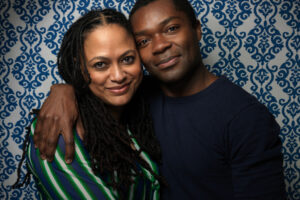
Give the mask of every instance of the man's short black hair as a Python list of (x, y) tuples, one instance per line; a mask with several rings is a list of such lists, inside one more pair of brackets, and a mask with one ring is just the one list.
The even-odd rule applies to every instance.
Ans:
[[(193, 8), (188, 0), (172, 0), (173, 3), (176, 9), (176, 10), (184, 12), (185, 14), (188, 18), (191, 23), (191, 24), (194, 29), (197, 25), (197, 18), (195, 12)], [(157, 0), (137, 0), (130, 13), (129, 18), (131, 20), (132, 15), (139, 9)]]

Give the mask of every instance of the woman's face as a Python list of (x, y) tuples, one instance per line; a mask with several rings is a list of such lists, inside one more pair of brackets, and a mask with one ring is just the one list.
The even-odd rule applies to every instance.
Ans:
[(140, 84), (142, 78), (142, 74), (139, 55), (136, 48), (134, 39), (132, 35), (126, 31), (126, 29), (116, 24), (110, 24), (98, 27), (86, 35), (84, 43), (84, 51), (86, 60), (86, 64), (91, 80), (89, 87), (93, 93), (109, 106), (117, 107), (121, 107), (129, 102)]

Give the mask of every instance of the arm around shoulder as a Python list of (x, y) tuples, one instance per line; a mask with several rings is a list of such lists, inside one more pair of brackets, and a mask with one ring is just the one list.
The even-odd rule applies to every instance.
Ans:
[(37, 122), (34, 137), (34, 141), (35, 147), (39, 148), (42, 158), (52, 162), (53, 158), (57, 144), (59, 134), (63, 135), (66, 145), (66, 154), (65, 158), (68, 163), (70, 163), (73, 157), (74, 153), (74, 140), (73, 136), (72, 129), (77, 119), (78, 115), (78, 111), (74, 89), (71, 85), (65, 84), (56, 84), (51, 87), (50, 94), (45, 101), (42, 106), (38, 114), (37, 118)]

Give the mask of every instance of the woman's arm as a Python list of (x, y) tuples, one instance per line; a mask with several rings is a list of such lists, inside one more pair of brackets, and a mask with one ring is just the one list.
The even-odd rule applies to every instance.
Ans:
[(72, 86), (67, 84), (56, 84), (51, 87), (50, 94), (45, 101), (42, 106), (38, 114), (36, 127), (34, 137), (34, 141), (35, 147), (39, 149), (40, 153), (42, 159), (47, 159), (48, 161), (52, 161), (54, 156), (59, 136), (61, 133), (64, 139), (66, 151), (65, 158), (66, 163), (71, 163), (73, 159), (74, 155), (74, 140), (72, 130), (77, 119), (78, 115), (78, 110), (74, 90)]

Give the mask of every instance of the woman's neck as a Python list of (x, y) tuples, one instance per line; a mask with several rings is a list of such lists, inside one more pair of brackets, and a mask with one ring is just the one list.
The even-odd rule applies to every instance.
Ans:
[(124, 108), (123, 106), (121, 107), (107, 106), (108, 111), (115, 120), (119, 122)]

